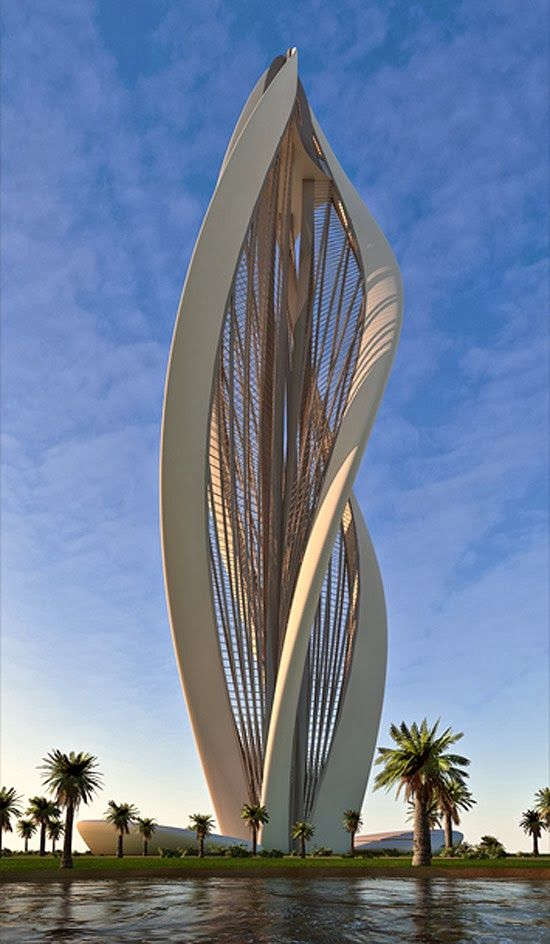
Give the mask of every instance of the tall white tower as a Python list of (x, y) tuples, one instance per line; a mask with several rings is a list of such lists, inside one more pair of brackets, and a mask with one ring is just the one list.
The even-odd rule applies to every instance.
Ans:
[(289, 826), (298, 818), (314, 822), (317, 843), (343, 850), (342, 810), (361, 807), (374, 751), (382, 705), (386, 662), (386, 617), (383, 591), (375, 553), (351, 489), (392, 364), (401, 324), (402, 296), (399, 270), (388, 243), (341, 168), (312, 113), (297, 74), (297, 52), (275, 58), (252, 91), (235, 128), (189, 266), (177, 318), (166, 381), (161, 450), (161, 527), (166, 590), (175, 649), (193, 730), (221, 830), (232, 835), (247, 835), (240, 814), (243, 803), (264, 802), (271, 817), (261, 839), (265, 847), (289, 848)]

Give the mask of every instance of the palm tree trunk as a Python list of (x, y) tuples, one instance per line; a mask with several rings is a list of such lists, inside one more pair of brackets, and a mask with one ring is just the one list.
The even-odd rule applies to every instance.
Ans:
[(24, 852), (27, 853), (28, 853), (28, 844), (29, 840), (27, 836), (24, 841)]
[(306, 854), (305, 839), (304, 837), (301, 837), (301, 857), (304, 858)]
[(414, 799), (414, 829), (412, 866), (422, 866), (431, 865), (431, 841), (427, 811), (427, 804), (426, 797), (417, 792)]
[(445, 811), (444, 818), (444, 825), (445, 843), (445, 847), (448, 849), (452, 848), (453, 843), (452, 836), (452, 821), (451, 814)]
[(3, 853), (2, 831), (2, 830), (0, 827), (0, 857), (2, 857)]
[(355, 855), (355, 833), (353, 830), (350, 834), (350, 852), (352, 857), (356, 856)]
[(201, 835), (199, 839), (199, 857), (204, 857), (204, 837)]
[(46, 856), (46, 824), (41, 822), (40, 829), (40, 837), (39, 856)]
[(73, 868), (72, 849), (73, 819), (74, 821), (74, 803), (68, 802), (66, 809), (65, 828), (63, 844), (63, 852), (60, 864), (60, 868)]
[(538, 836), (536, 833), (533, 833), (533, 855), (535, 856), (539, 856)]
[(123, 849), (123, 834), (121, 830), (118, 834), (117, 843), (117, 858), (122, 858), (124, 854)]
[(253, 824), (252, 830), (253, 856), (257, 856), (257, 827)]
[(144, 837), (143, 842), (143, 855), (146, 856), (148, 855), (148, 842), (147, 838)]
[(56, 842), (55, 838), (52, 838), (52, 854), (55, 854), (55, 848)]

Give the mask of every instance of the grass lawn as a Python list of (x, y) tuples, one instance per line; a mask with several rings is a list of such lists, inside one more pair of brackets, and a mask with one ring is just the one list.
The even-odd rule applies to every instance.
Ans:
[(478, 860), (434, 858), (432, 868), (412, 869), (410, 856), (361, 858), (332, 857), (313, 857), (303, 860), (298, 857), (243, 859), (216, 856), (173, 858), (127, 856), (122, 859), (105, 856), (75, 856), (73, 870), (59, 870), (59, 859), (49, 855), (43, 858), (33, 855), (18, 855), (0, 859), (0, 881), (32, 881), (85, 878), (150, 877), (238, 876), (246, 877), (275, 875), (286, 876), (370, 876), (383, 875), (416, 876), (421, 875), (505, 878), (509, 877), (550, 878), (550, 855), (543, 855), (538, 858), (510, 857), (502, 859), (482, 859)]

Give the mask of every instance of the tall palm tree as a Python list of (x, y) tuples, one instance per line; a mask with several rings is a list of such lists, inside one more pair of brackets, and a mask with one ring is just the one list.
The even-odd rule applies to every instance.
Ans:
[(470, 810), (476, 802), (471, 792), (462, 780), (445, 779), (439, 790), (436, 801), (438, 808), (443, 818), (445, 847), (450, 849), (453, 843), (452, 836), (452, 826), (460, 824), (460, 813)]
[(102, 787), (102, 776), (98, 770), (97, 759), (94, 755), (84, 752), (71, 752), (67, 754), (55, 749), (46, 755), (40, 768), (43, 772), (43, 783), (53, 795), (59, 806), (65, 809), (64, 837), (63, 852), (60, 863), (61, 868), (73, 868), (72, 845), (74, 818), (81, 803), (87, 804)]
[(212, 816), (208, 814), (203, 814), (197, 813), (190, 816), (189, 828), (195, 831), (197, 839), (199, 852), (199, 857), (204, 857), (204, 841), (206, 837), (212, 833), (214, 825), (214, 821)]
[(360, 811), (354, 810), (345, 810), (343, 814), (343, 824), (344, 828), (350, 835), (350, 852), (353, 857), (355, 854), (355, 838), (356, 834), (363, 824), (363, 822)]
[(108, 808), (105, 814), (106, 821), (112, 824), (117, 831), (117, 849), (116, 854), (118, 858), (122, 858), (124, 854), (123, 843), (124, 835), (129, 833), (131, 825), (137, 820), (139, 813), (135, 805), (127, 803), (118, 804), (112, 800), (108, 804)]
[(46, 856), (46, 835), (48, 827), (51, 821), (59, 818), (61, 811), (58, 805), (47, 797), (41, 796), (30, 797), (27, 814), (40, 829), (39, 850), (39, 856)]
[(470, 764), (468, 759), (459, 755), (448, 753), (448, 749), (462, 737), (462, 733), (454, 734), (449, 727), (442, 734), (438, 734), (439, 721), (430, 729), (425, 718), (419, 726), (414, 722), (409, 728), (403, 721), (399, 727), (391, 724), (390, 733), (396, 748), (380, 748), (376, 763), (385, 765), (375, 778), (375, 788), (390, 788), (397, 785), (397, 796), (403, 789), (406, 800), (414, 799), (414, 832), (412, 865), (417, 866), (431, 864), (431, 844), (428, 814), (429, 804), (438, 793), (445, 778), (462, 781), (467, 774), (462, 769)]
[(52, 854), (55, 853), (56, 842), (59, 840), (63, 833), (65, 828), (60, 819), (52, 819), (47, 826), (47, 832), (48, 836), (52, 841)]
[(12, 825), (11, 820), (12, 816), (18, 818), (21, 814), (21, 810), (19, 805), (21, 797), (16, 792), (15, 788), (0, 787), (0, 857), (3, 849), (2, 832), (12, 832)]
[(526, 834), (531, 835), (533, 842), (533, 855), (538, 857), (539, 853), (538, 841), (541, 836), (542, 831), (547, 827), (539, 810), (529, 809), (523, 813), (519, 825)]
[(157, 821), (152, 818), (141, 818), (137, 817), (136, 823), (137, 831), (141, 834), (143, 842), (142, 849), (142, 854), (147, 857), (148, 854), (148, 842), (152, 837), (157, 828)]
[[(428, 805), (426, 811), (427, 818), (430, 831), (441, 826), (441, 815), (438, 798), (434, 796)], [(412, 798), (407, 801), (407, 816), (406, 818), (408, 822), (414, 822), (415, 814), (415, 802)]]
[(293, 825), (291, 833), (292, 838), (300, 841), (301, 851), (301, 857), (305, 859), (306, 851), (306, 842), (311, 840), (314, 834), (315, 830), (313, 825), (305, 820), (297, 821)]
[(269, 814), (266, 807), (259, 804), (245, 804), (242, 809), (241, 813), (241, 817), (250, 827), (252, 834), (252, 853), (255, 857), (257, 853), (258, 830), (269, 821)]
[(540, 814), (545, 823), (546, 827), (550, 830), (550, 787), (545, 787), (538, 790), (535, 795), (535, 808)]

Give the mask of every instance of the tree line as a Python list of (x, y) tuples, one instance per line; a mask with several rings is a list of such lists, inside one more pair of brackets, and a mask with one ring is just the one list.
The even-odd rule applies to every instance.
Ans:
[[(382, 768), (375, 778), (375, 789), (395, 789), (406, 800), (413, 825), (413, 865), (430, 865), (432, 855), (430, 830), (443, 823), (446, 850), (452, 850), (452, 827), (459, 824), (461, 813), (472, 808), (475, 801), (467, 785), (469, 760), (451, 749), (464, 735), (449, 728), (439, 732), (439, 721), (430, 727), (425, 719), (419, 724), (390, 725), (390, 734), (395, 746), (378, 748), (377, 764)], [(80, 805), (89, 803), (103, 785), (96, 756), (85, 752), (64, 753), (57, 749), (47, 754), (39, 768), (49, 796), (32, 796), (25, 812), (21, 810), (21, 798), (13, 787), (0, 789), (0, 856), (3, 848), (3, 834), (13, 830), (12, 818), (17, 820), (16, 830), (24, 840), (26, 853), (30, 838), (39, 830), (39, 854), (45, 856), (47, 838), (51, 839), (53, 853), (57, 841), (64, 837), (60, 866), (71, 869), (74, 818)], [(134, 804), (110, 800), (104, 818), (115, 827), (117, 837), (116, 856), (124, 856), (124, 837), (134, 825), (142, 837), (142, 853), (148, 855), (148, 845), (157, 828), (156, 819), (141, 816)], [(519, 825), (533, 839), (533, 855), (539, 855), (538, 842), (544, 829), (550, 829), (550, 787), (537, 790), (534, 806), (523, 813)], [(261, 829), (269, 820), (269, 811), (258, 802), (244, 803), (240, 816), (250, 827), (253, 856), (257, 854), (258, 840)], [(214, 818), (209, 814), (191, 814), (189, 826), (196, 834), (199, 855), (204, 856), (204, 840), (213, 832)], [(291, 828), (291, 838), (298, 842), (302, 857), (315, 832), (314, 824), (306, 820), (297, 820)], [(349, 809), (343, 812), (342, 826), (350, 834), (350, 854), (355, 855), (355, 838), (363, 823), (360, 811)], [(64, 824), (61, 819), (62, 810), (65, 814)]]

